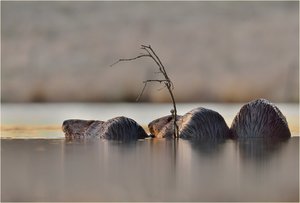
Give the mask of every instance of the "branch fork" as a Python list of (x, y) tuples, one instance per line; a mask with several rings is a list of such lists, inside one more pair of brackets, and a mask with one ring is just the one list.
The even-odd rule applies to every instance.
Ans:
[(140, 58), (149, 57), (155, 62), (158, 67), (159, 71), (155, 73), (162, 73), (165, 79), (152, 79), (144, 81), (143, 80), (144, 86), (141, 92), (137, 98), (137, 102), (139, 100), (143, 94), (148, 83), (153, 82), (165, 83), (164, 84), (164, 85), (168, 90), (170, 94), (172, 101), (173, 105), (173, 109), (170, 111), (172, 115), (174, 123), (174, 138), (178, 138), (179, 136), (177, 121), (177, 111), (176, 104), (173, 92), (171, 91), (175, 88), (167, 73), (164, 66), (159, 58), (150, 45), (146, 46), (147, 45), (141, 45), (141, 49), (145, 51), (147, 53), (142, 53), (139, 55), (135, 57), (131, 58), (120, 59), (111, 65), (112, 66), (113, 66), (121, 62), (126, 62), (136, 60)]

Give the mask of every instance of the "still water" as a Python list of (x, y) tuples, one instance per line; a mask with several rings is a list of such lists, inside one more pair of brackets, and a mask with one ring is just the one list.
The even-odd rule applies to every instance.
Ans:
[[(123, 143), (112, 141), (99, 140), (75, 142), (64, 141), (60, 126), (63, 120), (67, 118), (97, 119), (105, 120), (118, 115), (124, 115), (132, 118), (144, 125), (153, 119), (168, 113), (169, 105), (140, 105), (136, 106), (127, 104), (85, 105), (80, 104), (24, 105), (15, 104), (13, 105), (2, 105), (1, 138), (1, 201), (130, 201), (265, 201), (299, 201), (299, 133), (297, 123), (299, 122), (298, 105), (283, 105), (279, 107), (293, 126), (292, 131), (293, 137), (284, 142), (274, 142), (258, 139), (238, 140), (240, 141), (229, 140), (214, 142), (194, 142), (181, 139), (177, 140), (149, 139)], [(216, 110), (224, 116), (229, 125), (241, 105), (190, 104), (178, 105), (181, 115), (195, 106), (202, 106)]]

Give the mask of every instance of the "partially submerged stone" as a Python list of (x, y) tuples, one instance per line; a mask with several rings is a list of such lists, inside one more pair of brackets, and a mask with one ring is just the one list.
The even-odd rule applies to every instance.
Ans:
[(236, 138), (289, 138), (291, 135), (286, 118), (277, 107), (266, 99), (259, 99), (250, 102), (244, 105), (234, 119), (230, 129), (233, 137)]
[(64, 121), (62, 127), (64, 133), (67, 139), (75, 139), (94, 138), (98, 137), (101, 138), (115, 140), (129, 140), (144, 139), (148, 136), (142, 127), (132, 119), (122, 116), (120, 117), (113, 118), (105, 122), (104, 121), (90, 120), (84, 120), (72, 119)]

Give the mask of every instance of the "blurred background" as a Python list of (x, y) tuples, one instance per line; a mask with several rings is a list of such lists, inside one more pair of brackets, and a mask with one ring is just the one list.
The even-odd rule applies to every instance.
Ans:
[[(299, 102), (299, 2), (279, 2), (63, 2), (15, 2), (1, 2), (2, 31), (1, 36), (2, 55), (1, 74), (1, 102), (133, 102), (142, 90), (143, 80), (160, 78), (155, 65), (150, 59), (146, 58), (130, 62), (124, 62), (112, 67), (109, 66), (120, 58), (128, 58), (136, 56), (141, 52), (140, 44), (151, 45), (163, 62), (175, 87), (174, 91), (177, 102), (245, 102), (262, 96), (274, 102)], [(145, 102), (170, 102), (169, 92), (154, 83), (148, 87), (141, 100)]]

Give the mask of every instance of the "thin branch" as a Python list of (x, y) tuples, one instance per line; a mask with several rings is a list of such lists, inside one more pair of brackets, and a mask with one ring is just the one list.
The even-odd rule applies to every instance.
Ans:
[(163, 71), (163, 68), (159, 62), (160, 61), (156, 59), (154, 55), (153, 57), (153, 53), (151, 53), (148, 49), (151, 47), (149, 46), (141, 45), (141, 49), (145, 50), (150, 56), (152, 58), (159, 68), (159, 71), (165, 75)]
[(158, 66), (159, 72), (163, 74), (165, 79), (154, 79), (143, 81), (144, 85), (142, 90), (138, 97), (137, 96), (137, 101), (139, 101), (145, 90), (148, 83), (153, 82), (165, 83), (164, 84), (164, 88), (165, 86), (168, 90), (170, 94), (172, 100), (173, 106), (173, 110), (172, 108), (171, 112), (174, 122), (174, 137), (178, 139), (179, 134), (177, 122), (177, 111), (175, 99), (174, 95), (172, 91), (174, 89), (174, 85), (173, 83), (168, 76), (164, 66), (161, 61), (160, 59), (151, 47), (152, 46), (141, 45), (141, 49), (146, 51), (148, 53), (138, 55), (137, 57), (126, 59), (119, 59), (118, 61), (111, 65), (112, 66), (120, 62), (125, 61), (130, 61), (135, 60), (139, 58), (146, 57), (150, 57), (156, 64)]
[(147, 47), (155, 57), (158, 61), (158, 63), (159, 63), (161, 68), (162, 68), (163, 71), (162, 71), (166, 78), (168, 78), (167, 74), (166, 73), (165, 69), (161, 61), (154, 51), (153, 50), (150, 45), (149, 46), (145, 46), (143, 47)]
[(170, 82), (167, 80), (145, 80), (147, 81), (143, 81), (143, 83), (154, 82), (160, 82), (158, 83), (166, 82)]
[(157, 64), (159, 67), (160, 71), (164, 76), (165, 78), (169, 80), (171, 84), (171, 88), (174, 89), (174, 85), (172, 81), (169, 78), (165, 70), (165, 68), (161, 61), (157, 55), (151, 47), (149, 44), (149, 46), (141, 45), (142, 49), (146, 50), (147, 52), (151, 57)]
[[(150, 82), (159, 82), (159, 83), (163, 82), (167, 82), (167, 80), (145, 80), (147, 81), (143, 81), (144, 85), (142, 90), (140, 94), (138, 96), (136, 100), (138, 102), (142, 96), (149, 81)], [(164, 87), (162, 89), (168, 86), (164, 85)]]
[(168, 87), (165, 85), (164, 86), (156, 90), (159, 91), (160, 91)]
[(143, 88), (141, 92), (138, 96), (136, 100), (138, 102), (142, 96), (142, 95), (144, 92), (147, 85), (147, 83), (144, 83), (144, 84)]
[(120, 62), (127, 61), (131, 61), (135, 60), (139, 58), (146, 57), (153, 57), (151, 55), (147, 54), (142, 54), (138, 56), (133, 58), (124, 59), (120, 59), (114, 63), (109, 66), (111, 67), (119, 63)]

